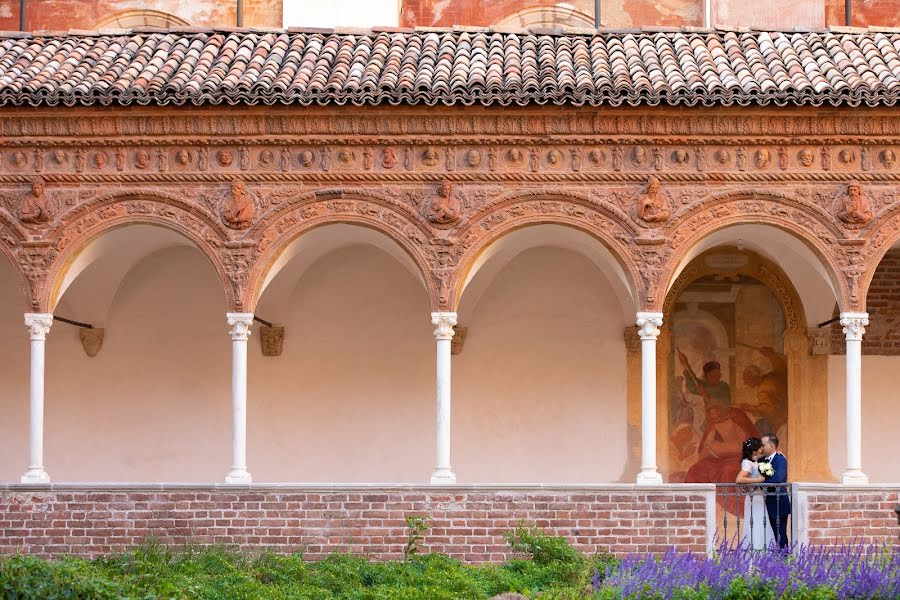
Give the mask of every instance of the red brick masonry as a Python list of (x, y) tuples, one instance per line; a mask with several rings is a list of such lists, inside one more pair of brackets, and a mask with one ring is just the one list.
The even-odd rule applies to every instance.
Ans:
[(817, 545), (835, 545), (859, 542), (882, 544), (888, 542), (900, 547), (900, 531), (894, 509), (900, 502), (900, 483), (881, 486), (845, 486), (814, 484), (797, 484), (795, 491), (795, 501), (798, 523), (804, 524), (807, 529), (798, 531), (799, 541)]
[[(712, 486), (676, 484), (650, 488), (622, 485), (501, 487), (459, 486), (451, 488), (412, 487), (260, 485), (243, 488), (208, 485), (53, 485), (45, 489), (14, 485), (0, 486), (0, 553), (26, 553), (46, 556), (70, 553), (87, 556), (123, 551), (152, 537), (169, 544), (228, 544), (247, 550), (269, 548), (281, 552), (303, 551), (308, 559), (319, 559), (339, 549), (381, 558), (399, 558), (407, 539), (406, 516), (427, 516), (430, 527), (421, 546), (424, 551), (438, 551), (469, 562), (504, 561), (511, 555), (502, 534), (513, 529), (520, 520), (566, 538), (584, 552), (661, 552), (672, 546), (703, 553), (710, 547), (716, 523)], [(796, 484), (794, 495), (797, 543), (838, 544), (859, 541), (897, 544), (900, 531), (892, 509), (900, 500), (900, 484), (849, 487), (831, 484)]]
[(483, 488), (464, 486), (452, 488), (344, 486), (340, 487), (258, 486), (237, 489), (212, 486), (77, 486), (54, 485), (48, 489), (0, 486), (0, 554), (20, 552), (47, 556), (68, 553), (89, 556), (121, 551), (152, 537), (171, 544), (226, 544), (248, 549), (270, 548), (283, 553), (302, 550), (309, 559), (318, 559), (339, 549), (384, 558), (399, 558), (407, 538), (406, 515), (425, 515), (430, 526), (421, 549), (440, 552), (471, 562), (503, 561), (511, 555), (502, 534), (513, 529), (520, 520), (566, 537), (584, 552), (660, 552), (673, 545), (699, 552), (707, 551), (709, 527), (707, 508), (712, 485), (671, 485), (647, 489), (629, 485), (552, 488)]

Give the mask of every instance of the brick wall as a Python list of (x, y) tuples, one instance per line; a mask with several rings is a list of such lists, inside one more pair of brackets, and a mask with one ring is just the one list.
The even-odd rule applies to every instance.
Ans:
[[(873, 277), (866, 299), (866, 309), (870, 314), (870, 323), (863, 338), (862, 351), (863, 355), (879, 355), (896, 356), (900, 355), (900, 248), (890, 250), (881, 261)], [(845, 354), (844, 334), (839, 323), (835, 323), (832, 327), (832, 354)]]
[(521, 519), (552, 533), (565, 536), (584, 552), (661, 552), (672, 546), (704, 553), (708, 544), (707, 499), (712, 493), (711, 486), (675, 485), (649, 489), (625, 485), (561, 489), (483, 489), (459, 487), (443, 491), (424, 488), (343, 488), (257, 487), (241, 489), (206, 487), (114, 487), (95, 488), (56, 486), (44, 490), (12, 486), (0, 487), (0, 553), (22, 552), (46, 556), (68, 553), (89, 556), (122, 551), (151, 537), (176, 546), (184, 543), (237, 545), (246, 551), (266, 547), (285, 553), (303, 549), (307, 558), (317, 560), (338, 549), (388, 559), (400, 558), (408, 534), (404, 518), (409, 515), (426, 515), (430, 526), (421, 549), (439, 552), (470, 562), (504, 561), (511, 555), (502, 533), (512, 530)]
[(818, 545), (838, 545), (859, 542), (881, 544), (886, 542), (900, 547), (900, 529), (894, 509), (900, 502), (900, 485), (845, 487), (836, 485), (810, 484), (798, 484), (795, 493), (796, 514), (802, 524), (798, 536), (798, 541)]

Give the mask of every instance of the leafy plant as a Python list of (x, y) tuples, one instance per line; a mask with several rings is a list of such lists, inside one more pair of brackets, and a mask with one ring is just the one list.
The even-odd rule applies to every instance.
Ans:
[(424, 539), (424, 535), (429, 528), (425, 517), (407, 515), (405, 519), (409, 533), (403, 551), (404, 561), (408, 561), (410, 557), (416, 555), (419, 551), (419, 545)]

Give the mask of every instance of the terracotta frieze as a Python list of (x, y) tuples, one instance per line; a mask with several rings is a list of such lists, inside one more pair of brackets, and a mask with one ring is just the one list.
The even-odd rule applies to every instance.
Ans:
[(730, 225), (760, 222), (791, 232), (813, 249), (833, 278), (843, 310), (863, 310), (868, 284), (880, 258), (900, 237), (899, 180), (900, 122), (885, 111), (855, 110), (851, 115), (797, 110), (694, 111), (674, 118), (672, 110), (473, 109), (469, 111), (393, 109), (310, 109), (302, 114), (282, 107), (266, 115), (254, 109), (120, 111), (115, 115), (88, 110), (22, 110), (0, 118), (0, 248), (17, 266), (32, 311), (45, 311), (54, 303), (53, 292), (73, 256), (94, 237), (114, 226), (142, 222), (173, 229), (191, 239), (218, 270), (231, 309), (252, 311), (269, 268), (283, 249), (306, 231), (327, 223), (355, 223), (381, 231), (400, 245), (421, 270), (435, 310), (452, 310), (458, 301), (458, 289), (480, 253), (506, 233), (530, 224), (557, 223), (584, 230), (604, 244), (616, 257), (637, 298), (635, 310), (659, 311), (681, 262), (706, 235)]

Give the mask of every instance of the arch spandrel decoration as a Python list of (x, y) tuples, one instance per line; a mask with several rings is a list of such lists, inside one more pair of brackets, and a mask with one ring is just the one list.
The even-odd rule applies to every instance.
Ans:
[(514, 196), (502, 203), (498, 203), (461, 227), (458, 233), (459, 242), (454, 251), (453, 260), (454, 268), (448, 282), (442, 282), (446, 290), (447, 309), (455, 310), (460, 299), (460, 289), (481, 253), (504, 236), (516, 230), (533, 225), (555, 224), (571, 227), (586, 233), (604, 245), (624, 272), (635, 298), (645, 294), (641, 273), (633, 257), (635, 250), (633, 226), (618, 215), (614, 214), (610, 207), (604, 207), (575, 196), (547, 193), (527, 193)]
[(119, 227), (136, 224), (152, 225), (172, 230), (188, 239), (207, 258), (219, 277), (229, 306), (240, 307), (242, 288), (231, 276), (228, 267), (228, 242), (223, 228), (205, 211), (197, 206), (165, 191), (137, 191), (100, 196), (61, 216), (60, 220), (49, 230), (45, 253), (46, 258), (45, 275), (36, 286), (35, 311), (49, 312), (66, 271), (78, 254), (103, 233)]
[(835, 288), (840, 291), (843, 306), (850, 307), (855, 305), (846, 269), (835, 255), (840, 256), (843, 235), (838, 226), (821, 207), (805, 203), (790, 195), (751, 189), (725, 192), (706, 197), (695, 207), (676, 216), (666, 228), (673, 246), (672, 254), (667, 257), (660, 281), (666, 285), (659, 286), (652, 303), (657, 307), (665, 307), (669, 301), (667, 290), (676, 272), (686, 257), (699, 242), (714, 232), (731, 226), (751, 224), (769, 225), (787, 232), (807, 245), (825, 266)]
[(276, 260), (294, 240), (313, 229), (330, 224), (349, 224), (362, 226), (378, 231), (400, 246), (413, 261), (419, 270), (435, 311), (441, 309), (440, 280), (436, 274), (440, 272), (437, 245), (432, 242), (432, 235), (425, 226), (408, 212), (365, 194), (348, 193), (341, 190), (322, 190), (313, 194), (302, 195), (289, 202), (288, 206), (270, 215), (252, 228), (249, 234), (260, 241), (250, 249), (253, 255), (247, 278), (247, 308), (252, 311), (259, 299), (264, 281)]

